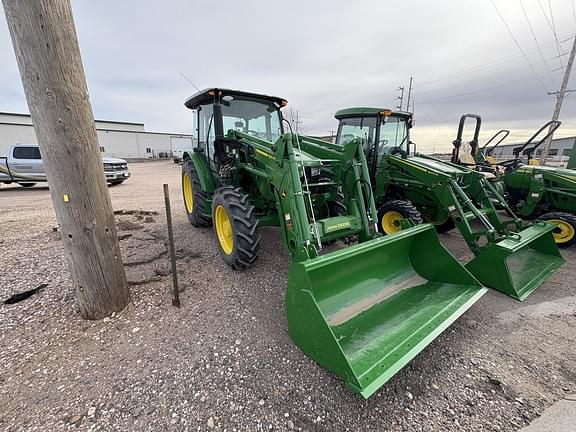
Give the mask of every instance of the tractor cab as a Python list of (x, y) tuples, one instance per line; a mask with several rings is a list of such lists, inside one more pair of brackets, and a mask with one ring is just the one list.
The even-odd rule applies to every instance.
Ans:
[(283, 135), (282, 115), (280, 109), (287, 104), (286, 100), (278, 97), (228, 89), (210, 88), (196, 94), (186, 100), (185, 106), (193, 111), (193, 125), (195, 149), (194, 151), (204, 153), (210, 163), (210, 167), (213, 171), (217, 171), (220, 164), (227, 156), (224, 152), (224, 146), (217, 145), (217, 141), (222, 141), (228, 134), (230, 130), (244, 133), (256, 138), (270, 142), (274, 142)]
[(386, 156), (396, 154), (405, 158), (409, 155), (411, 142), (409, 136), (409, 131), (412, 126), (412, 114), (408, 112), (397, 111), (381, 108), (358, 107), (339, 110), (334, 116), (339, 122), (336, 144), (343, 146), (352, 140), (360, 138), (363, 143), (372, 180), (374, 181), (378, 167)]

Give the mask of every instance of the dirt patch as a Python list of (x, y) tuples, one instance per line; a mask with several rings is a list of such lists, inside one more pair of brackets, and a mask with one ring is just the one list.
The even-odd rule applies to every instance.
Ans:
[[(154, 214), (120, 213), (117, 217), (142, 227), (121, 232), (130, 233), (120, 242), (134, 301), (122, 312), (96, 322), (81, 320), (77, 314), (62, 243), (51, 233), (55, 222), (47, 189), (2, 188), (0, 192), (0, 224), (5, 242), (0, 250), (0, 299), (47, 282), (48, 287), (23, 301), (0, 307), (0, 430), (159, 431), (213, 430), (392, 431), (508, 431), (519, 429), (557, 400), (576, 391), (576, 317), (566, 309), (548, 306), (550, 302), (568, 307), (576, 295), (576, 251), (563, 251), (568, 263), (522, 304), (493, 291), (486, 295), (368, 401), (361, 400), (338, 379), (302, 354), (289, 338), (284, 315), (284, 293), (289, 262), (276, 229), (262, 229), (262, 253), (255, 267), (245, 272), (233, 272), (220, 260), (211, 229), (192, 228), (183, 213), (179, 185), (179, 168), (171, 163), (132, 165), (133, 178), (110, 190), (115, 207), (158, 212)], [(173, 308), (170, 299), (170, 271), (166, 254), (162, 183), (171, 184), (179, 280), (184, 289), (181, 309)], [(440, 240), (460, 257), (469, 252), (461, 238), (452, 231)], [(143, 222), (146, 216), (154, 217), (154, 222)]]

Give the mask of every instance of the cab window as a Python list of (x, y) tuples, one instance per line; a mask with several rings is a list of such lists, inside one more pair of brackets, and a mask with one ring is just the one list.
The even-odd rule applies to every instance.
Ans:
[(344, 145), (353, 140), (359, 138), (361, 138), (365, 147), (369, 148), (373, 146), (376, 127), (376, 118), (363, 118), (360, 117), (356, 118), (341, 119), (339, 127), (339, 132), (337, 138), (337, 144)]
[(271, 102), (257, 100), (238, 98), (229, 97), (222, 102), (223, 128), (225, 136), (229, 130), (236, 130), (270, 142), (275, 142), (282, 134), (282, 129), (279, 112), (275, 105)]

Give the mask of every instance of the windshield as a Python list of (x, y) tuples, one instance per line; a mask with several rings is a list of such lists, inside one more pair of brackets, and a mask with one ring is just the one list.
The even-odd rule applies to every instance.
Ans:
[(407, 152), (408, 137), (407, 130), (406, 119), (402, 117), (394, 117), (384, 117), (380, 124), (379, 132), (378, 155), (384, 155), (389, 154), (394, 148), (399, 148)]
[(339, 130), (336, 141), (337, 144), (344, 145), (357, 138), (361, 138), (365, 147), (371, 148), (374, 142), (377, 119), (374, 117), (358, 117), (354, 118), (340, 119)]
[(231, 129), (249, 134), (255, 137), (272, 142), (275, 142), (282, 134), (282, 126), (279, 111), (275, 105), (271, 102), (259, 100), (241, 99), (237, 98), (231, 99), (231, 96), (225, 96), (222, 102), (223, 130), (225, 135)]

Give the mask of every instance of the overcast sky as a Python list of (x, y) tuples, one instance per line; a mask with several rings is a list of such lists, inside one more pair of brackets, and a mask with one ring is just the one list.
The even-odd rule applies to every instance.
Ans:
[[(448, 150), (454, 137), (459, 116), (466, 112), (483, 115), (483, 137), (505, 126), (513, 131), (513, 139), (520, 139), (550, 118), (556, 100), (545, 92), (558, 90), (576, 27), (575, 0), (493, 0), (507, 25), (502, 22), (491, 0), (450, 0), (395, 2), (371, 1), (246, 1), (238, 2), (198, 1), (105, 0), (95, 1), (72, 0), (76, 23), (94, 114), (97, 119), (145, 122), (146, 130), (191, 133), (190, 112), (183, 107), (183, 100), (196, 90), (178, 74), (183, 73), (201, 88), (216, 86), (256, 91), (286, 98), (299, 112), (308, 133), (327, 134), (337, 126), (332, 114), (338, 109), (349, 106), (377, 106), (395, 108), (400, 84), (407, 87), (410, 76), (414, 76), (415, 125), (412, 137), (422, 151)], [(28, 112), (4, 16), (0, 13), (0, 111)], [(566, 98), (561, 115), (563, 124), (556, 136), (576, 135), (576, 97), (575, 93)], [(520, 45), (518, 49), (506, 26)], [(569, 88), (576, 88), (574, 77)]]

